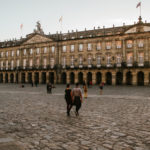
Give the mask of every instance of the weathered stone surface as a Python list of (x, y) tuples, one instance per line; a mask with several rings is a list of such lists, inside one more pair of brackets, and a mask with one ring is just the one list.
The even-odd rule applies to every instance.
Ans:
[(22, 150), (23, 147), (26, 150), (78, 150), (145, 150), (150, 150), (150, 110), (149, 87), (110, 87), (105, 86), (103, 95), (98, 95), (99, 90), (96, 86), (88, 89), (88, 99), (83, 102), (80, 112), (80, 116), (76, 117), (74, 112), (76, 108), (72, 108), (70, 117), (66, 117), (66, 104), (64, 98), (64, 93), (65, 86), (57, 85), (52, 94), (46, 94), (46, 86), (42, 85), (36, 88), (27, 85), (22, 90), (18, 85), (0, 84), (0, 146), (0, 150)]

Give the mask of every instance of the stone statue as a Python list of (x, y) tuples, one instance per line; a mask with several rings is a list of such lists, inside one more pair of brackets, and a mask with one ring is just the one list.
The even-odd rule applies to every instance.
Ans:
[(36, 33), (44, 34), (43, 29), (41, 27), (40, 21), (37, 21), (36, 24), (37, 29), (34, 30), (35, 34)]

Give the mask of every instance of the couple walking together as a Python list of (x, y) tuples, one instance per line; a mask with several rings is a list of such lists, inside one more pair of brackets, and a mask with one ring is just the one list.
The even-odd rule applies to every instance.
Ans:
[(74, 90), (72, 90), (70, 89), (70, 85), (68, 84), (67, 83), (67, 87), (65, 91), (65, 98), (67, 105), (67, 115), (70, 116), (70, 111), (73, 105), (77, 106), (76, 107), (76, 109), (75, 113), (77, 117), (79, 114), (79, 110), (81, 107), (82, 99), (82, 95), (81, 88), (80, 88), (78, 83), (76, 83), (76, 87), (72, 89)]

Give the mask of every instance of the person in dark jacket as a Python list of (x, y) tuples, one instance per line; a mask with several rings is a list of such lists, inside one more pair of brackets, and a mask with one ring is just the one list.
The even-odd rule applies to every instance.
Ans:
[(65, 98), (67, 106), (67, 115), (70, 116), (70, 111), (72, 107), (72, 92), (70, 88), (70, 86), (68, 83), (67, 86), (65, 90)]

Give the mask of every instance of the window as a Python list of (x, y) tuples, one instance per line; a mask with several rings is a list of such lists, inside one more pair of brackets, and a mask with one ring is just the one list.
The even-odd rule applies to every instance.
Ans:
[(31, 58), (30, 61), (29, 66), (32, 67), (33, 65), (33, 60)]
[(44, 47), (44, 53), (47, 53), (47, 47)]
[(26, 49), (24, 49), (24, 55), (26, 55)]
[(116, 41), (116, 48), (119, 49), (121, 48), (121, 41)]
[(53, 45), (51, 49), (52, 53), (56, 52), (55, 51), (55, 47)]
[(91, 43), (88, 43), (88, 50), (92, 50), (92, 46)]
[(74, 56), (71, 56), (71, 66), (74, 66)]
[(127, 48), (132, 48), (132, 44), (133, 44), (132, 40), (128, 40), (127, 43)]
[(82, 65), (83, 63), (83, 59), (81, 55), (79, 58), (79, 65)]
[(47, 59), (45, 57), (43, 62), (44, 68), (46, 68), (47, 63)]
[(30, 55), (34, 54), (33, 53), (33, 49), (30, 49)]
[(138, 64), (139, 66), (143, 66), (144, 64), (144, 53), (139, 53), (138, 56)]
[(97, 56), (97, 65), (100, 65), (101, 63), (101, 61), (100, 56)]
[(3, 61), (1, 61), (1, 69), (3, 69)]
[(21, 51), (17, 50), (17, 56), (19, 56), (20, 52)]
[(3, 52), (1, 52), (1, 57), (3, 57)]
[(6, 57), (8, 57), (8, 50), (6, 53)]
[(17, 67), (19, 67), (20, 63), (19, 58), (17, 61)]
[(140, 48), (144, 47), (144, 41), (143, 40), (139, 40), (138, 43), (138, 47)]
[(14, 54), (14, 51), (11, 51), (11, 55), (13, 58)]
[(63, 57), (62, 60), (62, 66), (65, 67), (66, 65), (66, 57)]
[(111, 65), (111, 57), (108, 55), (106, 60), (108, 61), (106, 62), (108, 67), (109, 66)]
[(23, 67), (26, 67), (26, 59), (23, 59)]
[(133, 60), (133, 53), (127, 53), (127, 66), (132, 66)]
[(11, 69), (15, 68), (14, 67), (14, 61), (12, 59), (11, 64)]
[(50, 61), (51, 68), (55, 67), (54, 66), (54, 58), (51, 58)]
[(8, 69), (8, 60), (6, 60), (6, 69)]
[(36, 61), (36, 65), (39, 66), (39, 58), (37, 58)]
[(69, 46), (71, 47), (71, 52), (75, 52), (74, 51), (75, 46), (73, 45)]
[(111, 49), (111, 42), (106, 42), (106, 48), (107, 50)]
[(79, 51), (83, 51), (83, 44), (79, 44)]
[(117, 67), (121, 67), (121, 55), (119, 53), (116, 57), (116, 65)]
[(88, 65), (91, 65), (92, 63), (92, 59), (90, 54), (88, 57)]
[(97, 43), (97, 50), (101, 50), (101, 43)]
[(63, 52), (66, 52), (66, 46), (63, 46)]
[(40, 48), (37, 48), (36, 50), (36, 54), (39, 54), (40, 52)]

